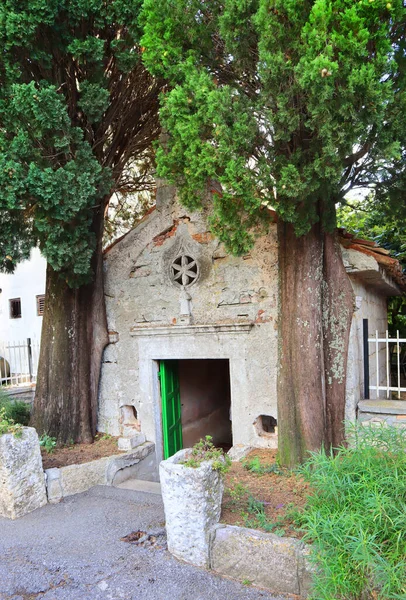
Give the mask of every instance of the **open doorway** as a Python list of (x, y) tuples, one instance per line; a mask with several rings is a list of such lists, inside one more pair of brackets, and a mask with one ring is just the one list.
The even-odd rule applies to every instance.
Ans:
[(231, 401), (229, 364), (228, 359), (188, 359), (186, 360), (176, 360), (160, 361), (160, 372), (164, 453), (165, 458), (169, 457), (181, 448), (190, 447), (207, 435), (211, 435), (215, 445), (227, 450), (232, 446)]

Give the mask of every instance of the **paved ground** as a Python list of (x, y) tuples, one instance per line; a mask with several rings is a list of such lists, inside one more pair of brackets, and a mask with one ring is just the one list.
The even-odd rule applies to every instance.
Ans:
[(78, 495), (68, 498), (56, 505), (49, 505), (15, 521), (0, 518), (0, 600), (230, 600), (282, 600), (265, 591), (243, 585), (177, 561), (164, 549), (139, 547), (119, 540), (134, 530), (152, 530), (162, 528), (164, 523), (162, 501), (159, 495), (100, 486)]

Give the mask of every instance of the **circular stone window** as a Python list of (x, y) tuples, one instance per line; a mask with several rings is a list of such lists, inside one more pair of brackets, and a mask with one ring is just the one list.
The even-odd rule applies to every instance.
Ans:
[(182, 287), (186, 287), (192, 285), (197, 280), (199, 272), (198, 267), (197, 261), (193, 258), (185, 254), (183, 254), (174, 259), (170, 270), (171, 280), (176, 284)]

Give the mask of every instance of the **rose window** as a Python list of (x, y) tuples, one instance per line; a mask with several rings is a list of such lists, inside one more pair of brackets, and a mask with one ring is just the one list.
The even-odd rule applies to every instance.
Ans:
[(183, 287), (190, 286), (197, 280), (198, 276), (198, 268), (197, 261), (193, 258), (185, 254), (182, 254), (176, 258), (173, 262), (171, 266), (171, 278), (173, 282)]

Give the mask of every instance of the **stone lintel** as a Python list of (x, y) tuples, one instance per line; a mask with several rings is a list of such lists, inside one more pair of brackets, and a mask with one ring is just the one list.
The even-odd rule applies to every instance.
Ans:
[(253, 327), (255, 323), (233, 323), (229, 324), (222, 324), (194, 325), (150, 326), (135, 326), (131, 328), (130, 335), (134, 337), (162, 336), (166, 336), (188, 334), (196, 335), (197, 334), (208, 334), (229, 333), (233, 334), (242, 333), (249, 333)]

